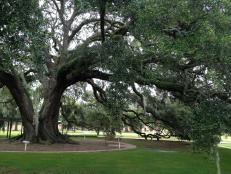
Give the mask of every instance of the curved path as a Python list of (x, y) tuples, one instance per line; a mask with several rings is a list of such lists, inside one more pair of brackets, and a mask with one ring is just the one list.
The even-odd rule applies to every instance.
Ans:
[[(91, 139), (87, 139), (83, 140), (83, 139), (78, 141), (79, 144), (52, 144), (48, 145), (42, 144), (29, 144), (26, 152), (37, 153), (56, 153), (85, 152), (97, 152), (112, 151), (116, 151), (132, 149), (136, 148), (136, 146), (134, 145), (121, 142), (120, 145), (120, 149), (119, 147), (119, 143), (114, 141), (95, 140)], [(19, 142), (8, 142), (5, 140), (0, 140), (0, 152), (24, 152), (24, 144)]]

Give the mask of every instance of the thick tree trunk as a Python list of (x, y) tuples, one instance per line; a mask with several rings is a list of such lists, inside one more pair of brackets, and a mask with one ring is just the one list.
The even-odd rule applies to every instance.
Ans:
[(24, 138), (25, 140), (34, 141), (36, 140), (35, 129), (34, 131), (33, 121), (34, 111), (31, 99), (29, 97), (25, 88), (18, 82), (16, 82), (14, 88), (10, 88), (11, 93), (13, 96), (19, 108), (21, 115), (22, 120), (22, 124), (24, 128)]
[(71, 142), (67, 138), (60, 133), (58, 129), (58, 121), (62, 95), (65, 89), (76, 81), (75, 79), (72, 83), (65, 83), (65, 79), (57, 80), (53, 80), (57, 78), (50, 79), (44, 83), (44, 87), (45, 86), (44, 90), (45, 92), (43, 105), (39, 113), (38, 132), (36, 130), (36, 125), (33, 124), (36, 123), (34, 116), (35, 115), (32, 102), (21, 79), (15, 75), (0, 71), (0, 82), (6, 85), (13, 97), (18, 107), (21, 114), (22, 124), (24, 129), (23, 134), (24, 139), (32, 142), (36, 142), (40, 140), (48, 141), (54, 143), (62, 143)]
[(59, 110), (60, 110), (61, 101), (60, 101), (65, 88), (63, 85), (59, 84), (58, 84), (54, 86), (56, 87), (50, 88), (50, 89), (47, 95), (44, 99), (44, 101), (43, 106), (40, 112), (39, 127), (39, 133), (38, 135), (40, 139), (54, 143), (64, 143), (66, 142), (66, 138), (59, 132), (58, 127)]
[(14, 75), (4, 72), (1, 71), (0, 74), (0, 79), (3, 84), (6, 85), (13, 97), (19, 109), (21, 116), (22, 120), (22, 124), (24, 128), (24, 138), (25, 140), (34, 141), (36, 140), (35, 129), (34, 131), (33, 121), (34, 111), (32, 102), (23, 84), (22, 80), (16, 75)]

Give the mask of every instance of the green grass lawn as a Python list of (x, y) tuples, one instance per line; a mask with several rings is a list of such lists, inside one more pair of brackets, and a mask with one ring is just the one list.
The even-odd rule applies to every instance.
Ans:
[(220, 147), (227, 148), (231, 149), (231, 143), (226, 143), (228, 144), (221, 144), (219, 145)]
[(221, 137), (221, 140), (225, 142), (230, 142), (231, 144), (231, 136), (225, 135)]
[[(12, 137), (20, 135), (20, 131), (12, 131), (11, 134)], [(8, 132), (4, 131), (6, 132), (0, 131), (0, 138), (6, 138), (6, 133)], [(0, 172), (0, 174), (1, 174), (1, 173)]]
[[(193, 153), (189, 150), (190, 147), (164, 147), (140, 140), (125, 140), (131, 143), (135, 144), (139, 147), (133, 150), (109, 152), (79, 153), (42, 154), (36, 153), (0, 153), (0, 174), (216, 174), (215, 162), (209, 157), (204, 154)], [(231, 150), (222, 148), (220, 148), (221, 162), (222, 174), (231, 174)], [(166, 151), (159, 151), (156, 149), (161, 149)]]

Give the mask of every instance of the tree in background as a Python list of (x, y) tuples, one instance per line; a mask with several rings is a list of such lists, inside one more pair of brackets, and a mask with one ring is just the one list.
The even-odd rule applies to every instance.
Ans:
[[(6, 131), (6, 136), (7, 138), (11, 138), (11, 134), (13, 127), (13, 123), (15, 123), (15, 127), (13, 128), (17, 128), (17, 123), (20, 122), (20, 114), (18, 110), (17, 106), (15, 103), (15, 102), (11, 96), (7, 88), (1, 88), (0, 91), (1, 98), (0, 105), (0, 130), (1, 128), (4, 132)], [(5, 128), (6, 126), (6, 129)]]
[(98, 136), (100, 132), (104, 132), (108, 138), (111, 138), (115, 136), (117, 132), (121, 132), (123, 125), (122, 120), (116, 115), (114, 115), (107, 110), (103, 105), (99, 103), (95, 100), (93, 95), (88, 92), (85, 92), (83, 97), (82, 95), (82, 102), (77, 103), (76, 100), (70, 97), (66, 96), (62, 99), (61, 113), (64, 119), (69, 125), (76, 126), (79, 128), (84, 128), (90, 130), (96, 131), (96, 132)]

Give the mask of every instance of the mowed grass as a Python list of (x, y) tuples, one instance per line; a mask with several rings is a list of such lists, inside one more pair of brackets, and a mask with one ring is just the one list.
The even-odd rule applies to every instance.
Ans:
[(227, 148), (231, 149), (231, 143), (226, 143), (228, 144), (220, 144), (219, 147)]
[[(20, 131), (12, 131), (11, 133), (11, 137), (17, 136), (21, 134)], [(0, 130), (0, 138), (6, 138), (7, 131), (6, 133), (6, 131), (4, 132)]]
[[(171, 146), (158, 144), (141, 140), (125, 140), (131, 143), (135, 144), (139, 147), (133, 150), (106, 152), (82, 153), (42, 153), (0, 153), (0, 174), (215, 174), (216, 172), (215, 163), (213, 159), (204, 154), (192, 153), (189, 146), (181, 146), (175, 145)], [(222, 174), (231, 174), (231, 150), (220, 148)]]

